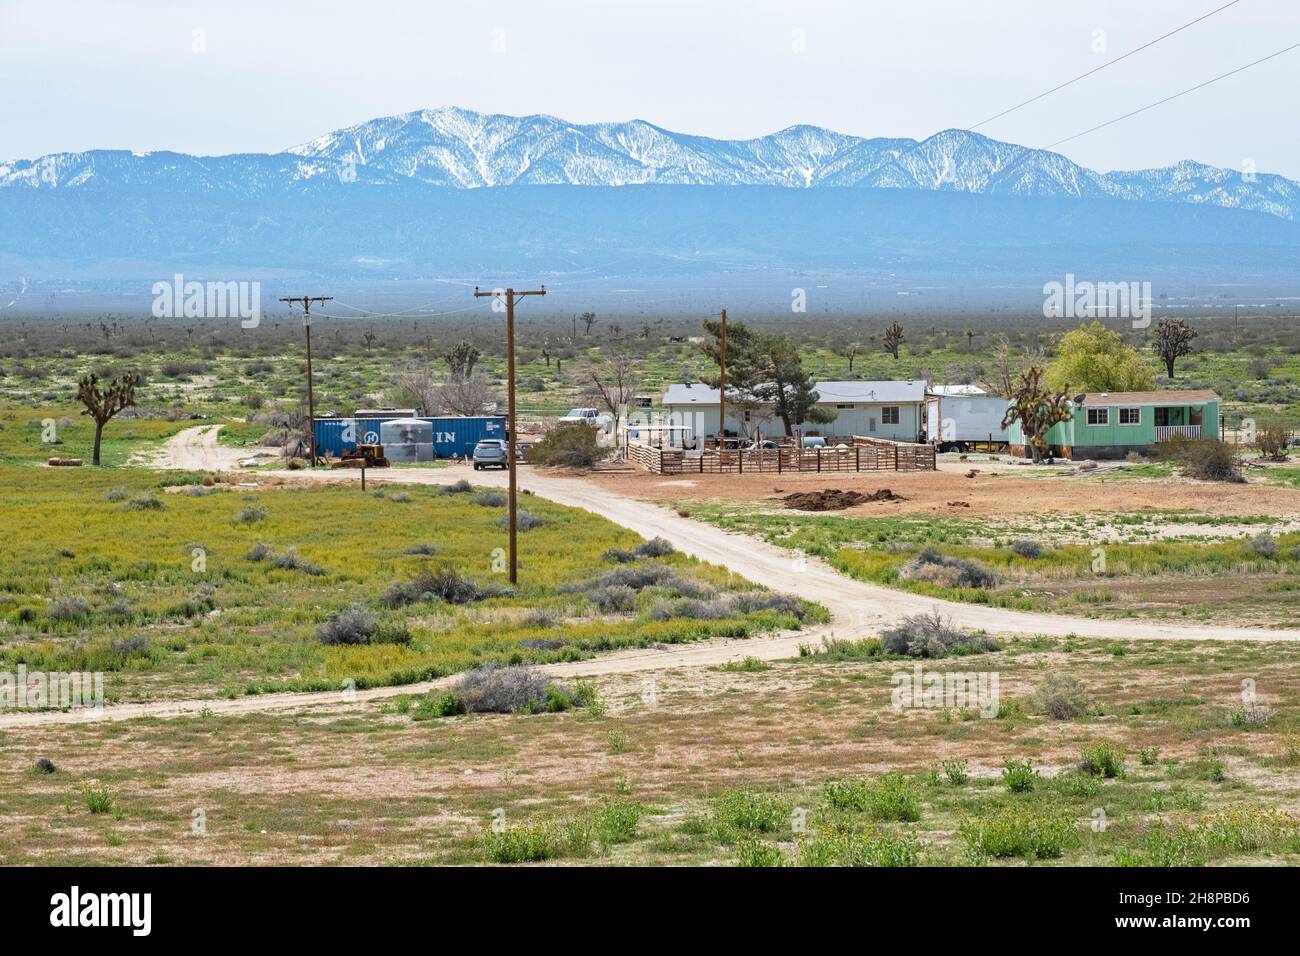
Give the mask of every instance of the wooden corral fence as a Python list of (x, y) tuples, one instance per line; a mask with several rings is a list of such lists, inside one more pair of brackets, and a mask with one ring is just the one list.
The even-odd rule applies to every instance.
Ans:
[(852, 440), (855, 447), (865, 447), (877, 449), (884, 455), (892, 458), (892, 470), (905, 471), (936, 470), (936, 450), (932, 444), (901, 442), (855, 435)]
[(852, 446), (811, 448), (784, 447), (769, 449), (726, 450), (711, 449), (689, 454), (675, 448), (658, 448), (636, 443), (628, 444), (628, 460), (654, 474), (712, 473), (746, 473), (900, 471), (936, 470), (933, 446), (855, 437)]

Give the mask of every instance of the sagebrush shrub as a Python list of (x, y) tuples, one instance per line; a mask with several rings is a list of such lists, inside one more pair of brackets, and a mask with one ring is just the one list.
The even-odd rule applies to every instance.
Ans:
[(1042, 557), (1045, 551), (1042, 545), (1035, 541), (1026, 539), (1020, 539), (1013, 542), (1010, 547), (1011, 551), (1019, 556), (1031, 559), (1036, 559)]
[(637, 593), (633, 588), (622, 585), (611, 585), (592, 589), (588, 593), (588, 599), (603, 613), (625, 613), (633, 610)]
[(249, 505), (244, 507), (237, 516), (236, 520), (240, 523), (248, 524), (260, 522), (266, 520), (268, 516), (268, 510), (266, 507)]
[(590, 468), (607, 455), (609, 451), (598, 446), (596, 430), (582, 421), (569, 424), (559, 424), (549, 430), (543, 438), (529, 447), (528, 462), (539, 465), (581, 468)]
[(163, 510), (165, 506), (162, 500), (153, 496), (140, 496), (142, 497), (133, 498), (128, 501), (124, 507), (128, 510), (136, 511), (149, 510)]
[(935, 658), (947, 656), (951, 654), (974, 653), (997, 650), (999, 645), (988, 636), (964, 632), (955, 628), (950, 620), (937, 611), (904, 617), (900, 623), (882, 633), (883, 647), (886, 653), (916, 657)]
[(1218, 439), (1190, 439), (1176, 435), (1172, 440), (1160, 443), (1156, 446), (1158, 455), (1164, 460), (1171, 460), (1182, 465), (1185, 475), (1202, 480), (1244, 483), (1245, 479), (1238, 467), (1235, 449), (1230, 445)]
[(47, 610), (47, 615), (51, 620), (72, 622), (86, 620), (90, 614), (90, 603), (82, 596), (62, 596), (51, 602)]
[(806, 611), (803, 601), (794, 595), (767, 592), (751, 591), (732, 595), (728, 600), (729, 609), (734, 613), (745, 614), (768, 611), (800, 619), (804, 618)]
[(575, 707), (589, 706), (594, 703), (594, 689), (592, 685), (580, 683), (572, 688), (559, 684), (542, 672), (525, 665), (501, 666), (493, 662), (468, 670), (459, 680), (456, 690), (467, 712), (516, 713), (558, 712)]
[(438, 600), (451, 604), (464, 604), (480, 600), (486, 596), (483, 590), (472, 580), (460, 574), (448, 565), (434, 569), (422, 568), (411, 580), (391, 583), (381, 597), (381, 602), (390, 607), (399, 607), (425, 600)]
[(901, 578), (926, 582), (945, 586), (983, 589), (992, 588), (999, 583), (998, 574), (975, 560), (947, 557), (934, 548), (925, 548), (902, 567), (898, 573)]
[(351, 644), (369, 644), (378, 627), (378, 623), (373, 613), (360, 605), (354, 605), (335, 614), (316, 628), (316, 638), (320, 643), (328, 645)]
[[(541, 526), (545, 524), (545, 520), (526, 511), (517, 511), (516, 520), (516, 527), (519, 532), (525, 532)], [(502, 515), (498, 523), (502, 529), (507, 529), (509, 525), (509, 513)]]
[(1089, 693), (1082, 683), (1072, 676), (1057, 672), (1050, 672), (1029, 698), (1031, 705), (1036, 712), (1044, 714), (1056, 720), (1069, 720), (1077, 718), (1086, 713), (1092, 705)]

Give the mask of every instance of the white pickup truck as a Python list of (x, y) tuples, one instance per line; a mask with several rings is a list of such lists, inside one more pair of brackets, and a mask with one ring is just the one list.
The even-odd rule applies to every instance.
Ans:
[(607, 434), (611, 432), (613, 427), (613, 417), (607, 414), (601, 414), (597, 408), (591, 407), (573, 408), (564, 416), (557, 421), (561, 424), (584, 423)]

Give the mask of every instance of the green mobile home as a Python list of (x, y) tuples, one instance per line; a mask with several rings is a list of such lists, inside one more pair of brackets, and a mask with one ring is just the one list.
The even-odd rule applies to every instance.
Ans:
[[(1048, 454), (1071, 459), (1120, 459), (1131, 452), (1151, 452), (1158, 443), (1180, 436), (1191, 438), (1218, 438), (1220, 430), (1220, 397), (1211, 390), (1171, 390), (1146, 392), (1087, 393), (1074, 397), (1072, 418), (1053, 427), (1047, 434)], [(1018, 422), (1009, 429), (1010, 450), (1014, 454), (1030, 454)]]

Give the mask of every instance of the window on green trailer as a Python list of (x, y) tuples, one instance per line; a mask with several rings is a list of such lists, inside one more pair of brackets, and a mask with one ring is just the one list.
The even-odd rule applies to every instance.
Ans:
[(1109, 407), (1101, 407), (1099, 408), (1087, 408), (1087, 425), (1109, 425)]

